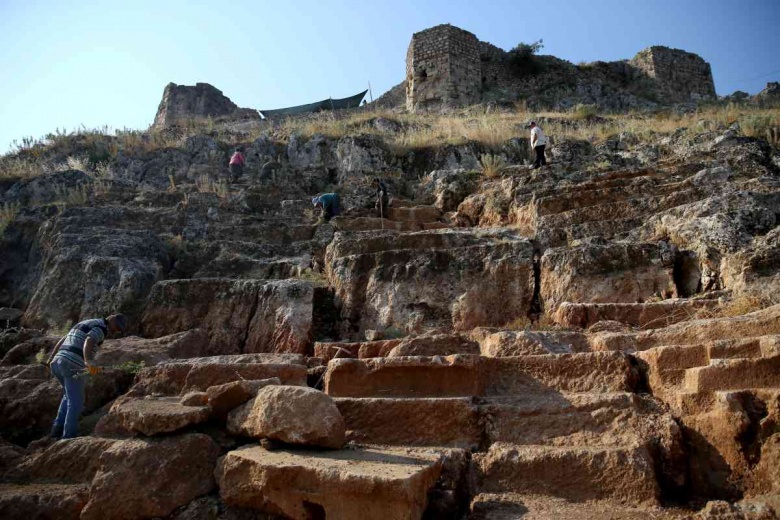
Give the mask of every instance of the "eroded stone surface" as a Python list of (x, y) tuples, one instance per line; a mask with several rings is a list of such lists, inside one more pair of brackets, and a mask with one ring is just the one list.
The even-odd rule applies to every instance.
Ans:
[(228, 431), (233, 434), (259, 438), (266, 438), (281, 441), (286, 443), (319, 446), (331, 448), (341, 448), (345, 441), (345, 429), (344, 420), (334, 402), (329, 396), (311, 388), (274, 385), (266, 386), (259, 391), (254, 399), (231, 412), (228, 417)]
[(91, 485), (88, 502), (81, 514), (82, 520), (111, 518), (120, 519), (133, 519), (147, 517), (164, 517), (180, 506), (186, 505), (196, 497), (207, 494), (215, 487), (213, 473), (219, 452), (218, 446), (207, 436), (202, 434), (190, 434), (164, 439), (134, 439), (117, 442), (100, 457), (100, 468)]
[(282, 385), (280, 378), (271, 378), (262, 380), (242, 380), (209, 387), (206, 392), (208, 397), (208, 403), (211, 408), (214, 415), (220, 417), (225, 417), (228, 412), (241, 405), (250, 399), (256, 396), (257, 392), (264, 387), (270, 385)]
[(399, 519), (420, 518), (426, 506), (428, 492), (441, 472), (441, 457), (437, 452), (411, 449), (384, 449), (364, 448), (322, 452), (312, 451), (266, 450), (260, 447), (249, 447), (229, 452), (220, 462), (216, 474), (221, 496), (226, 503), (258, 509), (266, 512), (303, 520), (315, 515), (351, 520), (370, 518)]
[(142, 433), (148, 436), (172, 432), (206, 421), (212, 412), (209, 406), (188, 406), (181, 403), (178, 397), (149, 397), (143, 398), (121, 397), (116, 400), (109, 413), (117, 418), (124, 428)]

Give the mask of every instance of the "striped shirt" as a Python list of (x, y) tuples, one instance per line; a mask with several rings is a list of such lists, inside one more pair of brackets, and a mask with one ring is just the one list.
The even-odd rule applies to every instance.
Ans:
[(107, 322), (103, 319), (90, 319), (78, 323), (71, 328), (54, 358), (62, 357), (81, 367), (85, 367), (84, 355), (83, 351), (85, 342), (88, 337), (92, 338), (95, 344), (95, 348), (93, 351), (93, 358), (97, 350), (104, 340), (108, 332)]

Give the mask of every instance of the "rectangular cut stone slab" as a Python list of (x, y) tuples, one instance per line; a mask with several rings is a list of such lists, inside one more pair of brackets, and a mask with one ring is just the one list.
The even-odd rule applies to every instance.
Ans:
[(359, 360), (351, 359), (338, 359), (330, 361), (325, 377), (325, 392), (334, 397), (448, 397), (561, 392), (615, 392), (631, 390), (636, 376), (626, 355), (619, 352), (590, 353), (494, 358), (464, 355), (421, 357), (376, 358)]
[(644, 331), (626, 335), (631, 337), (631, 345), (637, 350), (645, 350), (654, 346), (671, 345), (686, 345), (707, 343), (716, 340), (738, 339), (780, 334), (780, 303), (767, 308), (744, 315), (731, 317), (695, 320), (678, 323), (665, 328)]
[(638, 520), (683, 520), (691, 518), (690, 511), (635, 507), (610, 501), (571, 502), (564, 499), (546, 496), (524, 495), (513, 493), (484, 493), (472, 498), (468, 520), (507, 520), (511, 519), (534, 520), (581, 519)]
[(516, 444), (561, 446), (594, 445), (608, 446), (651, 441), (649, 434), (647, 439), (643, 439), (644, 423), (652, 424), (652, 418), (641, 414), (642, 401), (633, 394), (627, 393), (593, 394), (562, 394), (557, 393), (533, 396), (518, 396), (485, 398), (479, 406), (480, 416), (484, 423), (487, 439), (491, 442), (504, 442)]
[(558, 323), (566, 327), (577, 327), (586, 328), (600, 321), (611, 320), (642, 328), (659, 328), (682, 321), (687, 320), (699, 310), (718, 306), (717, 300), (669, 300), (660, 302), (638, 303), (578, 303), (564, 302), (557, 309), (553, 318)]
[(150, 436), (162, 433), (170, 433), (192, 425), (204, 422), (210, 417), (211, 409), (207, 406), (185, 406), (179, 403), (179, 397), (165, 397), (138, 399), (130, 397), (120, 397), (111, 408), (110, 414), (116, 416), (126, 429), (137, 431), (145, 435)]
[(479, 492), (509, 492), (548, 495), (579, 501), (599, 499), (612, 499), (625, 503), (655, 505), (659, 493), (651, 456), (645, 447), (574, 447), (522, 446), (495, 442), (487, 453), (474, 454)]
[(393, 327), (416, 329), (446, 326), (455, 330), (466, 331), (478, 326), (498, 326), (528, 313), (533, 294), (533, 244), (514, 230), (470, 229), (444, 229), (405, 233), (383, 232), (337, 233), (326, 251), (326, 275), (334, 289), (336, 298), (341, 302), (342, 316), (360, 331)]
[(442, 455), (433, 451), (414, 449), (381, 449), (367, 448), (332, 451), (270, 451), (258, 446), (231, 451), (219, 461), (215, 474), (222, 499), (229, 505), (251, 508), (292, 519), (331, 518), (342, 520), (361, 520), (372, 518), (387, 520), (408, 520), (421, 518), (427, 503), (427, 493), (439, 477), (442, 467)]
[(620, 352), (593, 352), (572, 354), (524, 356), (496, 358), (481, 357), (479, 362), (481, 385), (485, 395), (525, 394), (531, 392), (611, 392), (630, 391), (634, 384), (636, 376), (626, 355)]
[(391, 445), (469, 447), (479, 445), (481, 433), (477, 409), (471, 398), (336, 398), (335, 402), (346, 423), (348, 440), (359, 443)]
[(646, 300), (655, 294), (666, 291), (672, 292), (674, 288), (671, 270), (662, 263), (657, 245), (648, 243), (618, 242), (610, 242), (602, 244), (585, 244), (575, 247), (560, 247), (547, 250), (542, 257), (540, 290), (546, 308), (554, 312), (562, 302), (627, 303)]
[(769, 358), (749, 359), (737, 359), (719, 360), (708, 366), (688, 369), (685, 375), (685, 389), (689, 392), (705, 392), (723, 390), (733, 390), (755, 388), (775, 388), (780, 387), (780, 354)]
[(215, 354), (230, 354), (264, 352), (285, 352), (306, 354), (310, 343), (313, 291), (311, 283), (294, 280), (265, 281), (261, 280), (239, 280), (223, 278), (201, 278), (197, 279), (167, 280), (156, 283), (151, 290), (141, 322), (144, 336), (157, 337), (200, 327), (209, 335), (210, 351)]
[(404, 222), (427, 223), (437, 221), (441, 216), (441, 210), (433, 206), (417, 206), (415, 207), (392, 207), (388, 208), (388, 216), (390, 220)]
[(479, 381), (477, 371), (478, 357), (457, 355), (444, 357), (418, 357), (354, 359), (336, 359), (329, 362), (324, 381), (324, 391), (333, 397), (451, 397), (480, 395)]

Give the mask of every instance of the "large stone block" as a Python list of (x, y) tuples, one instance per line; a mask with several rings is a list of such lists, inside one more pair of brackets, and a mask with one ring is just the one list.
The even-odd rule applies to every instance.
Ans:
[(575, 501), (583, 501), (597, 499), (614, 499), (622, 503), (655, 505), (660, 492), (655, 477), (652, 458), (645, 447), (630, 448), (626, 447), (594, 448), (579, 447), (571, 448), (540, 446), (518, 446), (495, 442), (487, 453), (475, 455), (475, 464), (477, 471), (478, 489), (483, 492), (513, 492), (556, 496)]
[(55, 520), (78, 520), (88, 498), (88, 487), (83, 484), (72, 485), (62, 484), (51, 484), (47, 485), (33, 484), (24, 485), (6, 484), (0, 484), (0, 517), (7, 519), (22, 519), (20, 518)]
[(343, 520), (363, 520), (367, 518), (379, 518), (389, 520), (408, 520), (421, 518), (427, 502), (427, 494), (438, 478), (442, 468), (441, 455), (435, 452), (418, 449), (382, 449), (368, 448), (321, 452), (315, 451), (269, 451), (261, 447), (249, 447), (230, 452), (221, 460), (215, 473), (222, 498), (227, 504), (251, 508), (293, 519), (336, 518)]
[(335, 401), (346, 423), (348, 439), (353, 442), (386, 445), (427, 446), (445, 446), (467, 448), (479, 445), (481, 438), (480, 420), (477, 408), (471, 398), (378, 398), (337, 398)]
[(172, 432), (206, 421), (212, 412), (208, 406), (184, 406), (177, 397), (137, 398), (123, 396), (116, 400), (109, 413), (117, 418), (120, 424), (127, 430), (136, 431), (148, 436)]

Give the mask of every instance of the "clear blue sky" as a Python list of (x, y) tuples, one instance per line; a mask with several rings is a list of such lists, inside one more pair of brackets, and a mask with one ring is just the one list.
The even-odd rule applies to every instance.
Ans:
[(57, 128), (109, 126), (115, 128), (145, 128), (152, 122), (165, 85), (171, 81), (179, 84), (212, 83), (241, 107), (275, 108), (354, 94), (371, 82), (375, 97), (404, 79), (405, 55), (412, 33), (440, 23), (451, 23), (474, 33), (481, 39), (507, 49), (518, 43), (544, 39), (544, 52), (575, 62), (629, 58), (648, 45), (661, 44), (698, 53), (711, 63), (718, 94), (727, 94), (739, 89), (755, 94), (769, 81), (780, 81), (780, 0), (535, 0), (387, 0), (363, 2), (340, 0), (245, 1), (155, 0), (115, 1), (27, 0), (0, 0), (0, 152), (6, 152), (11, 141), (26, 136), (38, 137)]

